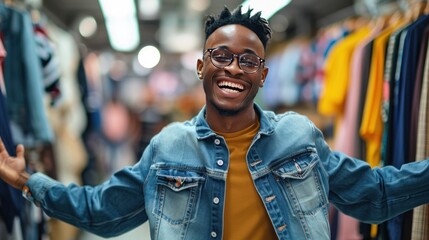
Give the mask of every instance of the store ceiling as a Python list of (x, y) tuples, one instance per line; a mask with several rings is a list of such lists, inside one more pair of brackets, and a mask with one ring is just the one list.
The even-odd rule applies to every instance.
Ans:
[[(87, 39), (79, 37), (79, 40), (86, 45), (88, 49), (95, 50), (104, 50), (110, 48), (107, 35), (99, 5), (98, 0), (43, 0), (42, 8), (45, 14), (57, 24), (61, 27), (69, 31), (76, 33), (75, 36), (79, 36), (77, 33), (77, 25), (80, 19), (85, 16), (93, 16), (98, 23), (98, 29), (95, 35)], [(302, 31), (307, 32), (314, 29), (314, 25), (324, 25), (337, 20), (346, 18), (351, 12), (354, 0), (292, 0), (292, 3), (276, 14), (285, 16), (290, 23), (294, 23), (295, 27), (295, 31)], [(149, 44), (159, 44), (159, 34), (160, 20), (145, 21), (140, 19), (139, 23), (141, 38), (141, 46)], [(219, 12), (225, 5), (232, 9), (243, 1), (237, 0), (230, 0), (226, 1), (216, 0), (211, 0), (210, 6), (203, 16), (201, 16), (201, 23), (206, 15)], [(185, 0), (162, 0), (161, 11), (171, 11), (171, 9), (181, 9), (178, 7)], [(274, 21), (275, 17), (271, 19)]]

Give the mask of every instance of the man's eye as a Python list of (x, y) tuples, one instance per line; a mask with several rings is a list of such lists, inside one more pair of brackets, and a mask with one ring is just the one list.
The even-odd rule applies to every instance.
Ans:
[(259, 63), (256, 59), (246, 57), (243, 57), (240, 59), (240, 63), (243, 65), (251, 67), (257, 67)]
[(258, 63), (253, 61), (247, 60), (243, 60), (245, 61), (241, 61), (241, 64), (249, 67), (257, 67), (258, 65)]
[(215, 56), (212, 57), (217, 61), (222, 62), (227, 62), (231, 61), (231, 58), (227, 56), (223, 55), (217, 55)]

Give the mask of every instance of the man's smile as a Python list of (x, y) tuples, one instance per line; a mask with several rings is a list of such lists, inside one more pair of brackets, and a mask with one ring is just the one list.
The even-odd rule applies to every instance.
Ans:
[(235, 93), (242, 92), (244, 89), (244, 85), (237, 83), (226, 81), (222, 81), (218, 82), (218, 87), (227, 92)]

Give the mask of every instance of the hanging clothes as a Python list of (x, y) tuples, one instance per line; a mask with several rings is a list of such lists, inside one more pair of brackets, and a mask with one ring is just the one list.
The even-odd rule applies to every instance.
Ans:
[[(14, 218), (19, 216), (24, 203), (24, 200), (22, 196), (21, 191), (15, 189), (8, 184), (1, 180), (0, 181), (0, 216), (5, 223), (8, 232), (11, 233), (13, 229)], [(4, 98), (2, 94), (0, 94), (0, 136), (10, 154), (15, 155), (15, 148), (10, 131), (10, 129), (8, 129), (9, 123), (5, 109), (5, 105)]]
[(357, 134), (356, 129), (358, 129), (358, 116), (357, 118), (360, 93), (357, 89), (361, 89), (361, 84), (364, 53), (364, 48), (379, 34), (383, 27), (383, 22), (377, 22), (369, 35), (356, 46), (352, 55), (349, 81), (349, 85), (346, 96), (344, 114), (334, 144), (336, 149), (352, 156), (358, 157), (358, 151), (356, 147), (356, 142), (359, 135)]
[[(395, 109), (393, 122), (395, 131), (393, 135), (392, 158), (392, 165), (398, 168), (403, 164), (409, 161), (414, 161), (414, 159), (409, 159), (409, 144), (410, 138), (409, 134), (412, 97), (416, 77), (418, 57), (420, 49), (422, 36), (424, 29), (429, 23), (429, 16), (421, 16), (407, 28), (404, 36), (404, 50), (402, 56), (402, 63), (400, 67), (400, 74), (398, 75), (397, 84), (395, 84)], [(392, 240), (397, 239), (403, 239), (402, 231), (402, 227), (404, 223), (403, 216), (401, 215), (388, 221), (388, 226), (389, 236)]]
[(384, 80), (382, 112), (384, 128), (383, 129), (383, 133), (381, 149), (382, 164), (385, 165), (391, 164), (392, 160), (392, 152), (391, 148), (392, 144), (394, 128), (392, 122), (394, 118), (394, 106), (395, 108), (394, 99), (395, 93), (394, 93), (396, 81), (396, 75), (402, 60), (399, 53), (402, 53), (403, 49), (403, 41), (401, 41), (401, 35), (411, 23), (408, 23), (395, 31), (389, 38), (386, 54), (386, 60), (384, 72)]
[[(387, 46), (384, 70), (382, 113), (381, 112), (384, 127), (383, 128), (381, 148), (381, 165), (390, 165), (392, 161), (392, 153), (391, 146), (392, 148), (394, 126), (393, 119), (395, 107), (394, 100), (394, 87), (396, 83), (396, 77), (399, 73), (400, 67), (402, 60), (401, 56), (404, 49), (404, 35), (401, 35), (411, 23), (408, 22), (390, 35)], [(387, 222), (379, 225), (379, 233), (378, 235), (380, 239), (388, 239), (388, 228), (389, 222)]]
[(54, 137), (52, 130), (47, 120), (44, 104), (41, 65), (36, 53), (36, 47), (32, 23), (28, 13), (17, 9), (0, 4), (0, 15), (2, 19), (0, 23), (0, 31), (3, 33), (4, 45), (8, 55), (4, 63), (4, 78), (7, 91), (7, 107), (11, 123), (14, 127), (12, 130), (15, 140), (28, 146), (33, 146), (37, 143), (52, 142)]
[[(416, 161), (420, 161), (425, 158), (429, 157), (429, 104), (429, 62), (428, 33), (426, 27), (422, 41), (422, 45), (427, 48), (421, 48), (421, 52), (424, 57), (420, 58), (419, 65), (423, 63), (422, 71), (421, 90), (418, 114), (416, 149)], [(429, 205), (428, 204), (417, 207), (413, 211), (413, 217), (412, 226), (411, 239), (416, 240), (429, 240)]]
[(57, 105), (60, 100), (61, 96), (60, 77), (60, 69), (59, 64), (52, 41), (50, 39), (46, 30), (44, 26), (39, 23), (34, 24), (34, 31), (37, 49), (37, 53), (40, 59), (43, 72), (43, 84), (45, 92), (49, 93), (50, 99), (50, 105), (53, 106)]
[[(1, 180), (0, 181), (0, 216), (5, 224), (7, 232), (10, 234), (12, 233), (13, 229), (15, 218), (19, 218), (24, 203), (24, 199), (21, 195), (21, 191), (15, 189), (8, 184)], [(12, 155), (16, 155), (15, 149), (16, 149), (12, 135), (9, 126), (10, 122), (9, 121), (4, 95), (0, 92), (0, 136), (8, 152)], [(1, 66), (6, 56), (6, 52), (3, 46), (2, 41), (0, 41), (0, 65)], [(0, 66), (0, 74), (0, 78), (3, 78), (2, 69)]]
[(371, 60), (371, 66), (367, 89), (365, 90), (366, 94), (365, 102), (362, 119), (359, 132), (366, 145), (366, 155), (364, 159), (373, 167), (380, 166), (381, 160), (381, 142), (383, 130), (383, 125), (381, 111), (382, 104), (383, 84), (385, 59), (387, 42), (391, 34), (407, 23), (402, 21), (398, 21), (386, 27), (374, 40), (373, 50)]
[(423, 75), (423, 71), (425, 63), (426, 55), (426, 50), (428, 45), (429, 31), (429, 26), (426, 26), (424, 30), (422, 35), (421, 44), (419, 48), (417, 69), (414, 88), (411, 101), (411, 108), (410, 125), (409, 140), (410, 138), (409, 145), (409, 161), (422, 160), (420, 159), (416, 159), (417, 132), (419, 116), (419, 112), (421, 99), (421, 95)]
[(408, 154), (409, 150), (408, 146), (409, 138), (408, 132), (409, 132), (410, 121), (409, 117), (411, 114), (411, 104), (413, 91), (416, 77), (418, 57), (420, 49), (419, 49), (424, 28), (429, 24), (429, 16), (423, 16), (409, 26), (404, 33), (404, 50), (402, 56), (402, 63), (400, 66), (400, 70), (397, 82), (395, 94), (395, 110), (394, 121), (396, 132), (394, 139), (395, 140), (393, 150), (393, 160), (392, 164), (397, 167), (400, 167), (409, 156)]
[(363, 27), (350, 34), (342, 40), (332, 47), (332, 49), (327, 58), (325, 64), (325, 77), (324, 84), (318, 104), (318, 112), (327, 116), (336, 116), (341, 117), (343, 112), (346, 94), (349, 82), (351, 56), (356, 45), (371, 33), (369, 27)]
[(273, 71), (268, 74), (264, 86), (262, 89), (262, 100), (269, 108), (274, 109), (280, 106), (292, 106), (298, 103), (300, 98), (299, 93), (300, 93), (299, 84), (296, 77), (299, 62), (303, 48), (306, 42), (302, 39), (293, 39), (287, 43), (287, 45), (275, 56), (268, 60), (267, 64)]

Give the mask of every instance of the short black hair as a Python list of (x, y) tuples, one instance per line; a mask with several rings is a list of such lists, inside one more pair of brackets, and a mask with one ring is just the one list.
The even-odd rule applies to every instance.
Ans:
[(240, 4), (236, 9), (231, 12), (226, 6), (224, 8), (218, 16), (216, 17), (212, 15), (208, 16), (205, 22), (205, 40), (217, 29), (223, 26), (231, 24), (239, 24), (246, 27), (254, 32), (258, 37), (261, 41), (265, 49), (266, 49), (268, 41), (271, 39), (272, 31), (266, 19), (262, 17), (260, 11), (255, 14), (251, 16), (253, 9), (249, 8), (247, 12), (243, 13), (241, 11), (242, 6)]

